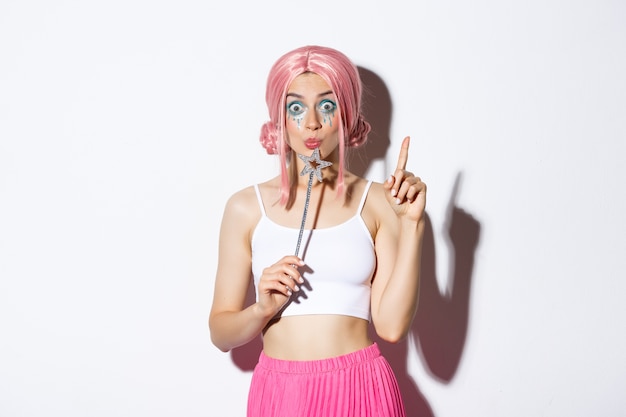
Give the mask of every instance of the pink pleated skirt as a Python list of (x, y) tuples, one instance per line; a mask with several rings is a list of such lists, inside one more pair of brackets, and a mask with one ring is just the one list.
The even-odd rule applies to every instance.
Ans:
[(374, 343), (368, 347), (352, 353), (327, 359), (308, 361), (289, 361), (269, 358), (262, 352), (253, 374), (248, 400), (247, 417), (405, 417), (405, 411), (397, 381), (387, 360), (381, 355), (378, 345)]

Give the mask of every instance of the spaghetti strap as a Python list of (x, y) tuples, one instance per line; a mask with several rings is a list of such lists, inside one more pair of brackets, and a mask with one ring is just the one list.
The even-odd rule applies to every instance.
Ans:
[(360, 214), (364, 206), (369, 189), (373, 181), (369, 180), (365, 187), (361, 200), (358, 207), (357, 214)]
[(257, 198), (260, 210), (263, 217), (266, 217), (266, 215), (263, 202), (261, 196), (258, 184), (256, 184), (255, 183), (254, 188)]

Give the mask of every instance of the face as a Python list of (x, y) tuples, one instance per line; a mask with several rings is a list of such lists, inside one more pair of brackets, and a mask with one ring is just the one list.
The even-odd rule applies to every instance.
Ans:
[(295, 152), (305, 155), (311, 155), (314, 148), (319, 147), (322, 158), (328, 157), (338, 147), (339, 112), (337, 100), (329, 85), (319, 75), (312, 73), (305, 73), (296, 77), (289, 87), (286, 99), (286, 130), (290, 146)]

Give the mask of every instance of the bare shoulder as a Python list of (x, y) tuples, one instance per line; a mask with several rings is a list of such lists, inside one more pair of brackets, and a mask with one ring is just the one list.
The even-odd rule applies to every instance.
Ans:
[(373, 181), (371, 185), (363, 208), (362, 215), (373, 236), (375, 236), (378, 230), (384, 225), (394, 221), (396, 217), (395, 214), (388, 201), (385, 194), (388, 192), (381, 183)]
[(248, 211), (252, 205), (256, 205), (256, 193), (253, 186), (248, 186), (238, 191), (231, 195), (227, 201), (226, 205), (226, 209), (236, 212), (236, 214), (243, 214)]
[[(242, 228), (251, 231), (256, 225), (260, 219), (262, 213), (259, 199), (254, 184), (240, 190), (231, 195), (226, 203), (224, 211), (224, 222), (229, 224), (234, 228), (241, 230)], [(278, 192), (280, 182), (279, 178), (275, 178), (268, 181), (257, 184), (261, 196), (271, 195)]]
[(372, 211), (379, 216), (384, 215), (389, 212), (390, 209), (393, 212), (390, 207), (385, 194), (388, 191), (384, 188), (383, 184), (378, 182), (372, 181), (365, 205), (364, 210)]
[(236, 192), (229, 197), (225, 205), (223, 219), (223, 223), (232, 227), (251, 229), (259, 220), (261, 213), (255, 191), (254, 186), (248, 186)]

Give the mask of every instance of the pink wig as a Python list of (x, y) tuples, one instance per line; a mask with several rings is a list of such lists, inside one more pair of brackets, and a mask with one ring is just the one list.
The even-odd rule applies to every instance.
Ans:
[(356, 147), (364, 144), (371, 127), (362, 115), (361, 106), (362, 85), (357, 68), (343, 53), (331, 48), (319, 46), (303, 46), (281, 56), (271, 69), (267, 80), (266, 97), (270, 120), (262, 126), (260, 138), (261, 143), (269, 154), (278, 154), (280, 159), (281, 187), (281, 204), (285, 204), (289, 197), (289, 181), (287, 167), (287, 155), (290, 151), (285, 132), (286, 119), (285, 115), (286, 97), (289, 86), (296, 77), (304, 73), (311, 72), (321, 76), (331, 88), (337, 98), (339, 111), (339, 148), (338, 193), (342, 193), (344, 186), (343, 179), (345, 147)]

